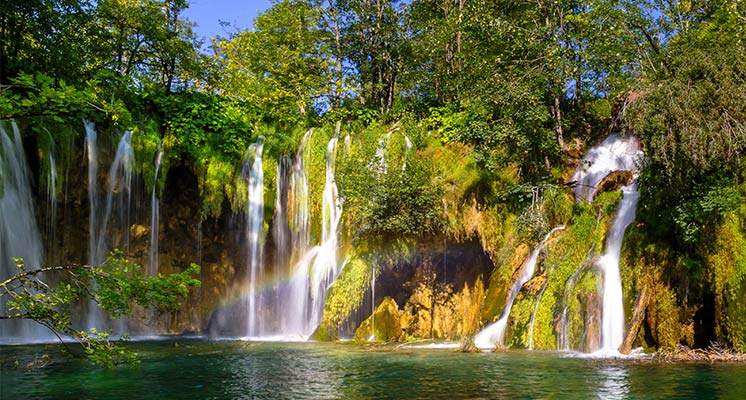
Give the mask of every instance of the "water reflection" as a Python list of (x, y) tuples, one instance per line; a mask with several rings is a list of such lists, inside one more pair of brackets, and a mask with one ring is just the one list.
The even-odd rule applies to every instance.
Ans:
[(625, 399), (629, 393), (629, 384), (627, 366), (604, 366), (599, 371), (601, 376), (600, 383), (601, 383), (597, 393), (597, 398), (606, 400), (607, 399)]

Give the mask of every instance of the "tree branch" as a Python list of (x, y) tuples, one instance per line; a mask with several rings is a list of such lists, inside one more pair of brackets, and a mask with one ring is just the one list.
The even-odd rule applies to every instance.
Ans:
[(5, 287), (10, 283), (14, 281), (28, 276), (32, 276), (47, 272), (56, 271), (61, 271), (78, 270), (82, 269), (89, 270), (96, 268), (89, 265), (69, 265), (65, 266), (46, 267), (30, 271), (25, 271), (17, 274), (11, 277), (0, 283), (0, 287)]

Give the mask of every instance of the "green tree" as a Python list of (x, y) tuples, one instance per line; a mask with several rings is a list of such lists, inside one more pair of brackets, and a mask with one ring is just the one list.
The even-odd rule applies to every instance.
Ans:
[(75, 84), (83, 77), (89, 78), (96, 67), (96, 63), (91, 56), (91, 47), (95, 40), (96, 28), (92, 16), (94, 5), (89, 1), (57, 0), (24, 0), (4, 2), (0, 10), (0, 84), (7, 84), (21, 72), (32, 74), (41, 72)]
[(229, 38), (215, 43), (216, 56), (221, 68), (220, 81), (213, 84), (217, 92), (227, 97), (240, 99), (261, 106), (269, 118), (277, 120), (298, 121), (306, 116), (319, 98), (330, 90), (330, 56), (325, 45), (325, 32), (319, 29), (320, 11), (307, 2), (300, 0), (285, 0), (276, 3), (268, 10), (256, 18), (253, 31), (242, 31)]
[(106, 67), (121, 77), (130, 78), (136, 86), (141, 87), (153, 84), (167, 93), (172, 91), (175, 85), (185, 87), (198, 73), (200, 58), (197, 51), (199, 43), (192, 29), (192, 23), (182, 18), (182, 14), (188, 5), (186, 0), (105, 0), (97, 2), (96, 17), (101, 36), (98, 48), (99, 56), (106, 61)]
[(335, 7), (340, 12), (341, 18), (343, 51), (346, 59), (353, 65), (353, 75), (357, 83), (355, 88), (358, 100), (361, 106), (377, 110), (385, 115), (394, 104), (399, 76), (401, 72), (401, 61), (404, 42), (404, 31), (401, 19), (400, 2), (396, 0), (337, 0)]

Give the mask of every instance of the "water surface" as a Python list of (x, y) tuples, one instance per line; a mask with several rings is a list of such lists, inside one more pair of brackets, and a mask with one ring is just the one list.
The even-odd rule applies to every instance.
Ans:
[[(536, 398), (565, 399), (685, 399), (746, 399), (746, 364), (671, 364), (616, 362), (568, 357), (558, 353), (525, 352), (461, 354), (449, 349), (402, 349), (395, 351), (377, 351), (358, 345), (317, 343), (263, 343), (232, 341), (213, 342), (193, 339), (133, 343), (143, 363), (135, 367), (122, 367), (109, 370), (80, 361), (61, 358), (57, 346), (0, 346), (1, 377), (0, 382), (0, 399), (170, 399), (183, 398), (206, 399), (482, 399), (532, 399)], [(45, 360), (44, 354), (50, 355), (54, 362), (44, 366), (30, 368), (24, 367), (32, 360)]]

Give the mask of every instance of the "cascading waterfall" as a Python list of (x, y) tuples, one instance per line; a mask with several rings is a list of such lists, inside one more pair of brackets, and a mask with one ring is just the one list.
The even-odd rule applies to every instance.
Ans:
[(291, 198), (289, 202), (292, 215), (292, 224), (291, 231), (293, 243), (293, 257), (290, 259), (296, 262), (309, 246), (310, 238), (309, 231), (310, 219), (309, 192), (308, 179), (306, 167), (310, 162), (310, 155), (311, 147), (310, 143), (314, 130), (313, 128), (307, 131), (302, 138), (299, 147), (297, 151), (290, 182)]
[(151, 196), (151, 215), (150, 238), (150, 255), (148, 272), (150, 276), (157, 276), (158, 272), (158, 252), (159, 230), (159, 199), (157, 195), (158, 180), (158, 176), (162, 158), (162, 139), (158, 145), (154, 161), (155, 165), (154, 179)]
[[(24, 150), (20, 132), (15, 122), (10, 122), (10, 133), (6, 130), (8, 124), (0, 121), (0, 280), (4, 280), (16, 274), (17, 270), (13, 258), (22, 258), (26, 269), (33, 270), (43, 266), (43, 247), (34, 210), (30, 173)], [(52, 338), (51, 332), (34, 322), (25, 320), (0, 321), (0, 337), (9, 342), (24, 341), (44, 341)], [(0, 308), (4, 310), (7, 302), (6, 296), (0, 296)]]
[[(129, 244), (130, 208), (132, 196), (132, 183), (134, 175), (134, 151), (131, 145), (131, 138), (132, 132), (127, 130), (120, 139), (114, 159), (109, 171), (105, 209), (100, 230), (98, 231), (94, 265), (99, 265), (105, 261), (108, 252), (115, 246), (122, 246), (126, 252)], [(106, 232), (110, 224), (112, 232)], [(108, 246), (107, 239), (111, 242)]]
[(606, 251), (597, 262), (604, 274), (604, 288), (602, 306), (602, 351), (617, 351), (624, 339), (624, 315), (622, 285), (619, 268), (622, 242), (626, 228), (634, 221), (639, 194), (635, 183), (622, 187), (623, 197), (620, 203), (606, 242)]
[[(44, 198), (46, 205), (46, 219), (44, 223), (44, 232), (48, 242), (53, 244), (56, 239), (57, 211), (57, 172), (56, 161), (54, 155), (54, 145), (53, 138), (49, 135), (50, 144), (49, 149), (49, 153), (47, 159), (47, 167), (44, 192)], [(46, 255), (54, 261), (54, 255), (52, 252), (55, 246), (53, 245), (48, 247), (50, 254)]]
[[(325, 180), (322, 202), (322, 222), (320, 244), (311, 247), (309, 186), (306, 168), (310, 161), (310, 144), (313, 130), (307, 131), (303, 137), (293, 161), (286, 157), (280, 157), (277, 169), (277, 190), (272, 231), (275, 259), (266, 266), (262, 259), (264, 206), (263, 201), (263, 174), (261, 168), (262, 138), (247, 151), (242, 176), (248, 182), (247, 231), (247, 288), (242, 297), (246, 312), (246, 336), (252, 338), (275, 339), (307, 339), (319, 325), (328, 288), (335, 280), (341, 268), (337, 255), (338, 241), (337, 236), (341, 217), (342, 203), (338, 196), (334, 173), (339, 127), (327, 146)], [(266, 271), (272, 269), (271, 277)]]
[(537, 260), (541, 250), (546, 242), (554, 232), (564, 229), (564, 226), (558, 226), (550, 231), (531, 253), (529, 258), (524, 265), (522, 273), (518, 280), (515, 281), (508, 295), (505, 307), (499, 319), (486, 327), (475, 336), (475, 344), (478, 348), (485, 349), (489, 349), (503, 345), (504, 337), (512, 305), (521, 288), (534, 275)]
[(342, 203), (338, 197), (337, 188), (334, 177), (334, 166), (336, 159), (336, 145), (339, 137), (335, 134), (327, 146), (325, 181), (322, 203), (322, 236), (321, 243), (308, 251), (299, 263), (293, 281), (307, 285), (309, 291), (304, 300), (303, 308), (307, 310), (308, 317), (304, 324), (302, 335), (308, 337), (316, 328), (320, 322), (326, 297), (326, 292), (328, 288), (334, 281), (339, 273), (340, 267), (337, 257), (337, 237), (342, 208)]
[[(619, 261), (624, 233), (628, 225), (634, 220), (638, 196), (636, 183), (632, 183), (622, 188), (623, 197), (620, 202), (606, 241), (606, 250), (599, 260), (598, 264), (603, 274), (602, 327), (601, 337), (602, 343), (602, 352), (615, 352), (624, 339), (624, 318), (622, 286), (619, 270)], [(593, 194), (600, 183), (609, 173), (616, 171), (633, 171), (636, 176), (638, 164), (644, 157), (639, 142), (635, 136), (623, 137), (617, 134), (612, 134), (586, 154), (581, 165), (576, 172), (573, 178), (576, 182), (575, 192), (577, 201), (592, 201)], [(569, 339), (565, 338), (563, 346), (569, 346)]]
[(245, 157), (242, 176), (248, 183), (247, 188), (246, 231), (248, 242), (247, 269), (249, 273), (249, 287), (247, 299), (248, 315), (246, 334), (250, 337), (255, 337), (262, 331), (261, 320), (257, 318), (257, 311), (263, 309), (262, 293), (257, 291), (257, 287), (263, 283), (262, 255), (263, 243), (264, 187), (264, 178), (262, 164), (262, 158), (264, 138), (260, 136), (255, 144), (250, 145)]
[(234, 322), (226, 322), (231, 332), (243, 332), (247, 337), (269, 339), (304, 339), (310, 334), (308, 324), (310, 309), (308, 300), (310, 296), (308, 275), (302, 280), (292, 267), (307, 257), (310, 241), (310, 212), (308, 178), (305, 168), (310, 163), (310, 140), (313, 133), (312, 129), (304, 134), (294, 160), (284, 155), (278, 160), (275, 208), (271, 230), (274, 259), (268, 263), (263, 261), (264, 233), (263, 229), (264, 209), (264, 196), (262, 164), (263, 138), (261, 138), (247, 150), (241, 175), (247, 186), (246, 233), (247, 251), (247, 287), (242, 295), (242, 305), (246, 313), (245, 325), (236, 327)]
[(281, 316), (284, 311), (283, 305), (285, 301), (282, 291), (282, 288), (287, 277), (286, 270), (290, 263), (290, 257), (292, 253), (292, 239), (288, 222), (288, 203), (293, 165), (291, 157), (283, 154), (278, 160), (276, 180), (276, 187), (273, 222), (272, 229), (272, 235), (274, 246), (274, 278), (272, 290), (273, 292), (272, 314), (276, 316)]

